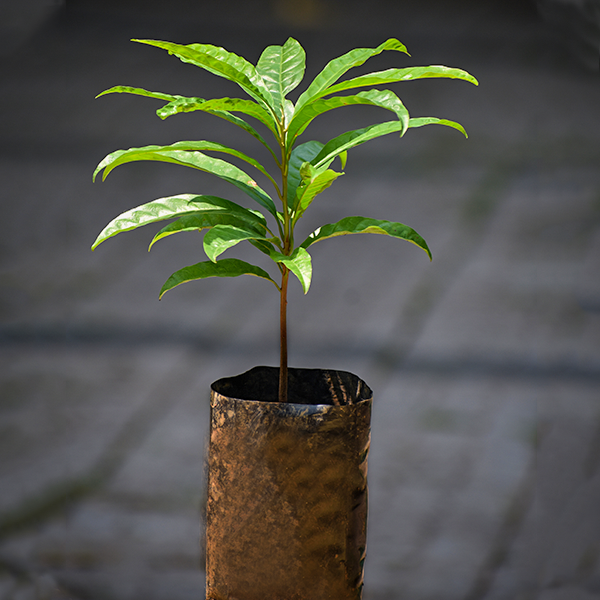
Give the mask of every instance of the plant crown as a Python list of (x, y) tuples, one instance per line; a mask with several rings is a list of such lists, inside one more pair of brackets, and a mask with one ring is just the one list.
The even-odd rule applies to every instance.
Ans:
[[(256, 276), (272, 282), (281, 294), (282, 369), (287, 369), (287, 343), (285, 339), (285, 310), (288, 276), (291, 271), (307, 293), (311, 282), (312, 264), (308, 248), (321, 240), (350, 234), (375, 233), (409, 241), (423, 249), (431, 259), (431, 253), (424, 239), (413, 229), (401, 223), (352, 215), (318, 228), (297, 245), (294, 238), (295, 225), (318, 195), (344, 173), (330, 168), (335, 159), (340, 158), (341, 169), (345, 168), (347, 151), (367, 141), (395, 132), (403, 136), (407, 129), (433, 124), (449, 126), (467, 135), (460, 123), (433, 117), (412, 117), (398, 96), (389, 89), (377, 90), (374, 86), (426, 78), (454, 78), (479, 84), (472, 75), (460, 69), (438, 66), (393, 68), (339, 81), (345, 73), (384, 51), (397, 51), (409, 55), (406, 47), (393, 37), (375, 48), (356, 48), (329, 62), (294, 103), (286, 97), (304, 80), (305, 51), (297, 40), (290, 38), (281, 46), (266, 47), (256, 65), (223, 48), (205, 44), (182, 45), (164, 41), (131, 40), (163, 49), (182, 60), (238, 84), (249, 98), (223, 98), (207, 99), (166, 94), (128, 86), (115, 86), (99, 94), (126, 93), (158, 99), (165, 103), (156, 112), (161, 119), (183, 112), (203, 111), (239, 126), (268, 149), (279, 172), (276, 178), (257, 160), (233, 148), (211, 141), (180, 141), (167, 146), (154, 145), (112, 152), (99, 163), (93, 177), (103, 170), (103, 180), (116, 166), (133, 161), (157, 161), (173, 163), (205, 171), (235, 185), (259, 205), (260, 210), (251, 210), (229, 200), (209, 195), (183, 194), (157, 199), (122, 213), (105, 227), (94, 242), (92, 249), (113, 236), (151, 223), (176, 219), (156, 233), (150, 245), (174, 233), (206, 230), (202, 244), (209, 260), (184, 267), (171, 275), (161, 288), (159, 297), (182, 283), (212, 277), (232, 277), (245, 274)], [(316, 117), (336, 108), (352, 105), (372, 105), (392, 112), (393, 119), (346, 132), (324, 143), (314, 140), (298, 144), (299, 138)], [(274, 261), (280, 271), (280, 284), (262, 268), (235, 258), (218, 259), (221, 254), (242, 241), (247, 241)], [(276, 201), (242, 169), (214, 154), (230, 155), (250, 165), (270, 181), (276, 194)], [(250, 117), (268, 129), (276, 142), (274, 149), (254, 126), (239, 114)], [(358, 88), (371, 88), (356, 93)]]

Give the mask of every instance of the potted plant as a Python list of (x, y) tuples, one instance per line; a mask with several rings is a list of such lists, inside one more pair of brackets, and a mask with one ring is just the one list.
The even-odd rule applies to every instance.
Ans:
[[(256, 65), (222, 48), (205, 44), (182, 45), (164, 41), (132, 40), (166, 50), (180, 59), (238, 84), (249, 98), (215, 98), (183, 97), (120, 85), (98, 94), (131, 93), (164, 101), (156, 113), (163, 119), (182, 112), (203, 111), (237, 125), (267, 148), (274, 162), (272, 171), (242, 152), (213, 141), (180, 141), (167, 146), (148, 146), (115, 151), (102, 160), (94, 172), (105, 177), (116, 167), (127, 162), (147, 160), (175, 163), (213, 174), (241, 189), (256, 205), (251, 209), (220, 197), (190, 193), (157, 199), (122, 213), (102, 230), (91, 249), (119, 233), (164, 220), (172, 220), (155, 235), (150, 245), (177, 232), (206, 230), (202, 243), (208, 259), (176, 271), (163, 284), (159, 297), (180, 284), (211, 277), (257, 276), (273, 284), (280, 295), (280, 367), (256, 367), (241, 375), (219, 380), (211, 385), (211, 426), (209, 456), (207, 522), (207, 599), (357, 599), (361, 596), (366, 534), (366, 473), (372, 392), (356, 375), (341, 371), (287, 368), (287, 292), (290, 274), (297, 278), (306, 294), (313, 274), (309, 248), (321, 240), (350, 234), (375, 233), (413, 242), (432, 258), (425, 240), (413, 229), (401, 223), (351, 215), (319, 227), (298, 243), (295, 228), (316, 197), (344, 173), (334, 167), (345, 169), (348, 150), (377, 137), (431, 124), (447, 125), (467, 135), (460, 123), (431, 117), (413, 117), (393, 91), (374, 87), (417, 79), (439, 77), (460, 79), (478, 84), (474, 77), (463, 70), (439, 66), (393, 68), (340, 80), (346, 72), (385, 50), (408, 54), (406, 47), (393, 37), (375, 48), (358, 48), (330, 61), (295, 101), (286, 98), (304, 79), (305, 49), (291, 37), (282, 46), (267, 46)], [(392, 119), (343, 133), (326, 142), (299, 140), (313, 119), (335, 108), (361, 104), (391, 111)], [(234, 258), (219, 258), (221, 254), (244, 240), (273, 261), (277, 278), (259, 266)], [(274, 195), (269, 195), (240, 166), (216, 156), (224, 154), (251, 166), (273, 185)]]

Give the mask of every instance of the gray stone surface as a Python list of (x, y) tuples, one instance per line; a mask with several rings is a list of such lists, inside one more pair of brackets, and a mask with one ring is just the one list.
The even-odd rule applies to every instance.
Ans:
[[(406, 222), (423, 234), (435, 254), (431, 265), (417, 247), (373, 236), (357, 236), (315, 246), (313, 287), (306, 297), (294, 284), (290, 293), (290, 356), (294, 366), (339, 368), (356, 372), (375, 390), (370, 474), (370, 515), (365, 600), (591, 600), (600, 596), (600, 87), (597, 76), (567, 56), (535, 13), (518, 3), (467, 2), (350, 3), (333, 19), (333, 2), (307, 2), (302, 12), (285, 1), (233, 5), (230, 24), (221, 14), (200, 14), (196, 4), (182, 0), (164, 5), (84, 0), (65, 4), (43, 28), (3, 58), (0, 119), (3, 225), (0, 253), (0, 600), (189, 600), (203, 597), (202, 513), (209, 382), (260, 364), (277, 364), (277, 298), (270, 286), (255, 278), (188, 284), (157, 300), (157, 291), (171, 271), (202, 259), (198, 236), (173, 236), (146, 252), (152, 231), (120, 235), (91, 253), (88, 248), (103, 225), (120, 211), (162, 195), (195, 191), (244, 200), (224, 184), (171, 165), (130, 165), (114, 171), (105, 183), (91, 184), (91, 171), (104, 154), (116, 148), (192, 138), (215, 139), (253, 152), (251, 143), (208, 116), (184, 115), (161, 122), (154, 116), (155, 101), (117, 96), (93, 100), (97, 92), (119, 83), (190, 95), (235, 95), (237, 88), (158, 52), (126, 42), (131, 37), (213, 42), (255, 60), (264, 46), (294, 34), (306, 46), (313, 75), (325, 60), (358, 45), (371, 46), (394, 34), (407, 44), (415, 63), (443, 63), (466, 68), (481, 80), (478, 89), (462, 82), (416, 82), (397, 87), (411, 113), (443, 116), (463, 122), (470, 134), (468, 142), (454, 131), (428, 128), (368, 144), (351, 152), (346, 172), (305, 217), (305, 231), (345, 215), (360, 214)], [(314, 137), (324, 139), (354, 126), (367, 113), (338, 111), (328, 126), (315, 121)], [(399, 63), (383, 55), (370, 63), (375, 70)]]

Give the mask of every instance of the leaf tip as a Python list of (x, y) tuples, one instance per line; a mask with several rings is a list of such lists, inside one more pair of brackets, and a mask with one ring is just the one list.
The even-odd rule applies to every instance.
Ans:
[(155, 40), (147, 39), (143, 39), (131, 38), (130, 41), (143, 44), (152, 45), (156, 45)]
[(168, 290), (169, 292), (170, 287), (166, 287), (168, 282), (168, 280), (162, 287), (160, 291), (159, 290), (159, 295), (158, 299), (159, 301), (162, 300), (163, 297)]

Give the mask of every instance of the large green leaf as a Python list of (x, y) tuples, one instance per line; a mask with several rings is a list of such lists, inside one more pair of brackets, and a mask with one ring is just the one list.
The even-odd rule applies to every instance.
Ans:
[(299, 247), (294, 250), (292, 254), (288, 256), (275, 251), (271, 251), (271, 257), (275, 262), (283, 264), (299, 279), (305, 294), (309, 291), (312, 275), (312, 268), (311, 257), (305, 248)]
[(265, 242), (279, 241), (272, 238), (268, 238), (253, 228), (246, 227), (242, 224), (236, 225), (223, 224), (214, 226), (205, 234), (203, 242), (204, 249), (207, 256), (212, 262), (216, 262), (217, 257), (228, 249), (245, 240), (259, 240)]
[(92, 251), (105, 240), (122, 232), (132, 230), (156, 222), (175, 218), (183, 215), (201, 212), (219, 213), (231, 215), (258, 228), (266, 228), (266, 221), (261, 214), (242, 207), (231, 201), (213, 196), (184, 194), (158, 199), (131, 209), (121, 214), (110, 222), (100, 233), (92, 246)]
[(177, 97), (159, 92), (154, 92), (139, 88), (124, 86), (114, 86), (102, 92), (95, 97), (98, 98), (104, 95), (112, 93), (126, 93), (164, 100), (168, 102), (172, 101)]
[[(108, 155), (97, 167), (93, 176), (95, 178), (98, 172), (104, 169), (103, 179), (105, 179), (112, 170), (118, 166), (125, 163), (141, 160), (157, 160), (152, 158), (140, 158), (138, 156), (146, 153), (153, 154), (175, 151), (194, 152), (208, 151), (219, 152), (232, 155), (250, 164), (274, 182), (270, 175), (260, 163), (251, 157), (235, 149), (219, 143), (203, 140), (196, 141), (180, 141), (167, 146), (149, 146), (116, 151)], [(182, 162), (178, 160), (165, 162)]]
[(381, 91), (377, 90), (371, 90), (348, 96), (339, 96), (331, 98), (316, 100), (305, 105), (303, 109), (295, 114), (290, 124), (288, 131), (288, 144), (292, 144), (296, 137), (302, 134), (306, 128), (314, 118), (330, 110), (340, 107), (361, 104), (371, 105), (383, 108), (395, 112), (399, 120), (403, 123), (405, 128), (408, 126), (409, 115), (408, 111), (398, 97), (392, 92), (388, 90)]
[[(149, 146), (116, 151), (110, 154), (101, 161), (94, 172), (94, 178), (104, 168), (103, 181), (112, 169), (122, 164), (134, 161), (152, 161), (167, 162), (195, 168), (215, 175), (231, 183), (243, 191), (275, 216), (277, 212), (272, 199), (249, 175), (234, 165), (226, 161), (208, 156), (199, 151), (192, 150), (212, 142), (179, 142), (169, 146)], [(242, 158), (242, 154), (230, 149), (231, 153)], [(251, 164), (256, 163), (253, 158), (246, 157)], [(215, 144), (212, 150), (221, 145)], [(220, 151), (224, 151), (226, 147), (222, 146)], [(261, 171), (266, 172), (263, 167)]]
[(255, 228), (261, 237), (267, 230), (266, 226), (246, 218), (243, 213), (226, 212), (222, 210), (207, 210), (184, 215), (175, 221), (162, 228), (154, 237), (150, 245), (149, 250), (158, 241), (166, 237), (177, 233), (195, 231), (199, 231), (219, 225), (231, 225), (237, 227), (248, 227)]
[(258, 119), (269, 127), (272, 131), (276, 133), (276, 123), (272, 116), (264, 109), (252, 101), (238, 99), (240, 104), (233, 104), (227, 101), (236, 100), (227, 98), (204, 101), (204, 106), (201, 98), (188, 98), (180, 96), (148, 91), (141, 88), (136, 88), (125, 86), (116, 86), (101, 93), (96, 98), (109, 93), (127, 93), (165, 100), (169, 103), (157, 110), (158, 117), (164, 119), (178, 112), (188, 112), (192, 110), (200, 110), (224, 119), (242, 128), (261, 142), (271, 153), (277, 162), (277, 157), (269, 145), (259, 133), (250, 125), (246, 121), (219, 108), (223, 101), (225, 106), (232, 110), (245, 113)]
[(225, 78), (236, 83), (253, 98), (266, 107), (272, 109), (273, 99), (269, 90), (253, 65), (245, 59), (220, 47), (206, 44), (197, 44), (183, 45), (162, 41), (134, 39), (133, 41), (161, 48), (176, 56), (182, 61), (205, 69), (214, 74)]
[(268, 273), (259, 267), (237, 259), (231, 258), (218, 261), (214, 263), (210, 261), (202, 262), (181, 269), (172, 274), (165, 283), (160, 290), (159, 299), (168, 291), (179, 285), (190, 281), (203, 279), (213, 277), (234, 277), (246, 274), (256, 276), (270, 281), (279, 290), (277, 283), (270, 277)]
[[(364, 128), (343, 133), (325, 144), (319, 153), (311, 162), (317, 169), (328, 165), (337, 156), (351, 148), (378, 137), (399, 131), (403, 136), (405, 129), (404, 124), (400, 121), (392, 121), (377, 124)], [(431, 117), (421, 117), (419, 118), (409, 118), (407, 128), (413, 128), (433, 124), (444, 125), (455, 129), (463, 133), (467, 138), (467, 133), (459, 123), (453, 121)]]
[(400, 121), (390, 121), (377, 124), (360, 129), (346, 132), (329, 141), (312, 161), (313, 166), (319, 168), (331, 162), (335, 157), (351, 148), (370, 140), (385, 135), (396, 132), (403, 132), (406, 126)]
[(415, 128), (427, 125), (434, 124), (442, 125), (450, 127), (456, 129), (462, 133), (463, 133), (465, 137), (469, 137), (462, 125), (456, 122), (444, 119), (440, 119), (433, 117), (420, 117), (418, 118), (410, 118), (408, 126), (410, 128)]
[(296, 104), (296, 111), (299, 111), (304, 105), (313, 100), (322, 96), (324, 91), (333, 84), (345, 73), (350, 69), (361, 65), (370, 58), (386, 50), (395, 50), (408, 54), (405, 46), (395, 38), (390, 38), (376, 48), (357, 48), (329, 62), (325, 67), (315, 78), (304, 93), (300, 96)]
[[(331, 163), (334, 158), (349, 149), (375, 138), (399, 131), (403, 136), (405, 129), (404, 124), (399, 121), (392, 121), (377, 124), (360, 129), (346, 132), (328, 142), (311, 162), (318, 169)], [(467, 137), (467, 133), (459, 123), (453, 121), (431, 117), (421, 117), (408, 119), (408, 128), (420, 127), (425, 125), (436, 124), (443, 125), (454, 128), (462, 133)]]
[(261, 106), (254, 101), (236, 98), (222, 98), (206, 100), (201, 98), (176, 96), (173, 100), (156, 111), (161, 120), (178, 113), (198, 111), (213, 112), (217, 111), (240, 112), (255, 118), (268, 127), (273, 133), (277, 134), (277, 125), (272, 115)]
[(414, 243), (425, 251), (431, 259), (432, 255), (424, 239), (415, 231), (411, 228), (401, 223), (374, 219), (357, 216), (350, 216), (342, 219), (335, 223), (325, 225), (319, 228), (308, 236), (306, 240), (300, 246), (306, 248), (315, 243), (322, 240), (334, 237), (352, 234), (366, 233), (370, 233), (387, 235)]
[(262, 78), (272, 95), (274, 107), (279, 118), (283, 117), (283, 108), (285, 96), (299, 85), (303, 78), (305, 67), (305, 52), (301, 45), (293, 38), (289, 38), (283, 46), (268, 46), (262, 53), (256, 66), (256, 70)]
[(434, 65), (430, 66), (424, 66), (401, 68), (393, 68), (383, 71), (371, 73), (341, 82), (326, 89), (323, 95), (328, 95), (342, 91), (368, 86), (389, 84), (397, 82), (414, 80), (428, 78), (445, 78), (460, 79), (478, 85), (477, 79), (467, 72), (461, 69), (447, 67), (440, 65)]

